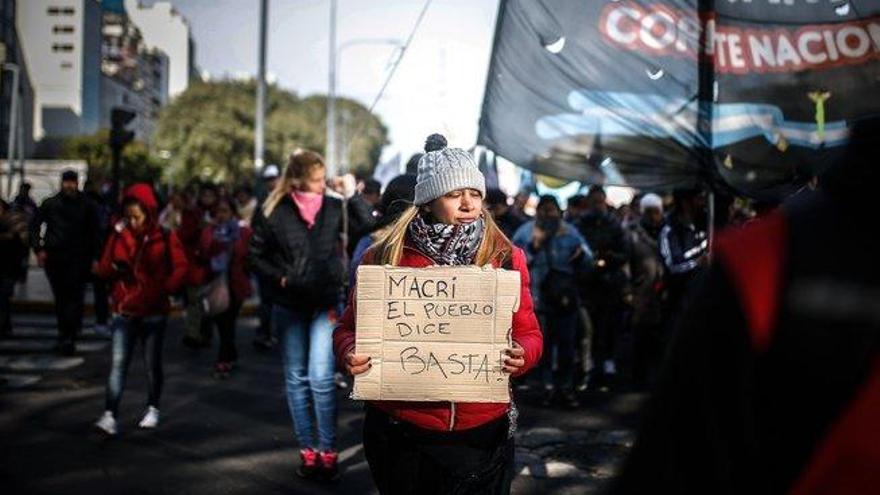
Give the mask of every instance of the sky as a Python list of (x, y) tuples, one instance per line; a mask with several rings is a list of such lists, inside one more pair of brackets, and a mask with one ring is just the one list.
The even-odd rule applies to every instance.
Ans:
[[(413, 152), (420, 151), (426, 136), (434, 132), (442, 132), (453, 146), (466, 148), (475, 145), (481, 104), (491, 51), (498, 0), (433, 0), (383, 97), (374, 110), (388, 128), (390, 144), (385, 151), (384, 158), (400, 151), (404, 160)], [(269, 0), (267, 73), (277, 84), (302, 96), (328, 91), (330, 0)], [(196, 64), (214, 78), (256, 75), (259, 0), (170, 0), (175, 8), (188, 20), (196, 46)], [(341, 46), (350, 40), (371, 39), (395, 39), (404, 43), (424, 5), (424, 0), (338, 0), (337, 43)], [(390, 69), (396, 48), (391, 44), (355, 43), (340, 51), (337, 91), (340, 96), (350, 97), (368, 106), (377, 95)], [(145, 4), (153, 4), (152, 0), (141, 0)]]

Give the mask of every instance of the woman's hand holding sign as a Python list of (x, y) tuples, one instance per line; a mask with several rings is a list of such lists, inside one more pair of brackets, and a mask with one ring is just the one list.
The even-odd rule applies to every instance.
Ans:
[(370, 356), (366, 355), (356, 354), (353, 352), (349, 352), (345, 358), (346, 371), (353, 376), (361, 374), (369, 370), (372, 365)]
[(507, 356), (504, 360), (504, 364), (502, 368), (504, 372), (512, 374), (516, 372), (525, 365), (524, 354), (523, 348), (514, 340), (511, 348), (508, 348), (504, 351)]

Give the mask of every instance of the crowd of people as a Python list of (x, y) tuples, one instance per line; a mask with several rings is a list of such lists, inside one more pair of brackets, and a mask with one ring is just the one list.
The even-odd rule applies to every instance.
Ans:
[[(269, 164), (261, 171), (255, 187), (196, 182), (161, 197), (151, 184), (132, 184), (117, 194), (111, 188), (103, 194), (81, 192), (77, 172), (63, 172), (60, 192), (36, 207), (25, 184), (12, 204), (0, 203), (0, 330), (9, 335), (12, 287), (27, 273), (29, 250), (44, 269), (54, 295), (59, 334), (57, 352), (71, 356), (82, 328), (85, 287), (93, 285), (97, 328), (110, 332), (112, 354), (104, 410), (95, 426), (110, 436), (118, 433), (117, 414), (132, 356), (138, 348), (146, 365), (148, 396), (141, 429), (159, 426), (164, 339), (173, 298), (185, 312), (182, 344), (193, 349), (208, 347), (217, 333), (217, 356), (212, 372), (217, 379), (230, 379), (237, 370), (236, 327), (244, 302), (256, 295), (257, 328), (252, 343), (259, 351), (280, 350), (288, 408), (300, 452), (298, 475), (325, 480), (338, 476), (336, 425), (338, 371), (357, 375), (370, 369), (372, 357), (354, 352), (356, 268), (365, 263), (419, 268), (434, 265), (490, 265), (520, 272), (524, 283), (503, 368), (512, 376), (514, 400), (521, 392), (538, 386), (543, 407), (579, 407), (580, 391), (652, 387), (691, 283), (710, 263), (707, 193), (694, 189), (637, 193), (630, 203), (612, 207), (601, 185), (562, 201), (554, 196), (509, 195), (489, 188), (469, 152), (447, 147), (444, 137), (432, 134), (423, 152), (409, 161), (408, 171), (382, 188), (376, 181), (329, 177), (323, 158), (313, 151), (296, 150), (284, 167)], [(506, 404), (372, 402), (366, 406), (364, 449), (374, 478), (382, 493), (406, 493), (418, 486), (443, 487), (441, 493), (479, 489), (506, 494), (511, 480), (516, 407)], [(715, 220), (719, 225), (746, 223), (753, 217), (737, 202), (728, 201)]]

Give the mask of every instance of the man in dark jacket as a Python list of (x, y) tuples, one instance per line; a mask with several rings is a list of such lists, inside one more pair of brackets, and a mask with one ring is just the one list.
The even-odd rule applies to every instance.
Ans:
[(797, 197), (766, 217), (718, 239), (715, 262), (698, 278), (681, 318), (657, 391), (649, 404), (640, 434), (612, 493), (740, 494), (847, 495), (876, 493), (880, 484), (880, 435), (880, 332), (877, 303), (880, 298), (880, 240), (865, 226), (873, 222), (872, 197), (880, 176), (876, 143), (880, 135), (880, 119), (855, 127), (845, 159), (831, 168), (819, 193)]
[(615, 343), (621, 332), (624, 322), (624, 292), (628, 283), (628, 277), (623, 268), (629, 259), (629, 246), (624, 232), (618, 220), (608, 210), (607, 197), (602, 187), (592, 187), (587, 196), (590, 206), (588, 211), (582, 215), (577, 224), (578, 229), (592, 250), (594, 256), (593, 269), (588, 279), (585, 301), (593, 321), (593, 334), (591, 350), (594, 366), (591, 376), (592, 385), (606, 386), (610, 378), (617, 373), (615, 358)]
[(695, 189), (674, 191), (674, 207), (667, 217), (666, 226), (660, 231), (659, 244), (660, 252), (667, 270), (668, 300), (669, 309), (673, 314), (677, 313), (683, 295), (688, 285), (708, 262), (708, 238), (705, 228), (707, 223), (706, 196), (703, 191)]
[(75, 341), (82, 327), (85, 285), (91, 272), (95, 270), (101, 247), (96, 206), (79, 190), (78, 175), (74, 170), (66, 170), (61, 177), (61, 191), (43, 202), (38, 211), (32, 225), (32, 235), (33, 247), (40, 265), (44, 267), (54, 295), (59, 334), (58, 351), (71, 356), (75, 351)]

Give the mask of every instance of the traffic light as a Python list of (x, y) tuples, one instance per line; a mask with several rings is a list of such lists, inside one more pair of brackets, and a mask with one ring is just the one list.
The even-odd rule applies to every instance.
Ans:
[(110, 142), (111, 148), (120, 150), (134, 139), (135, 131), (127, 130), (125, 126), (135, 118), (136, 114), (129, 110), (119, 107), (114, 107), (111, 111), (111, 127)]

